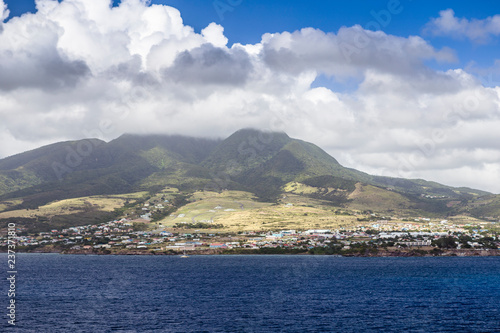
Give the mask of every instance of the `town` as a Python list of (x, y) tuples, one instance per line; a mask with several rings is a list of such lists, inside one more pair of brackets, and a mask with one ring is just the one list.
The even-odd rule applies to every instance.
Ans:
[[(81, 254), (166, 254), (175, 255), (184, 253), (201, 254), (326, 254), (348, 256), (373, 256), (474, 255), (500, 255), (500, 237), (498, 231), (496, 222), (483, 222), (476, 224), (457, 225), (444, 220), (434, 222), (429, 219), (416, 219), (412, 221), (399, 221), (381, 220), (365, 222), (349, 228), (342, 227), (336, 230), (323, 229), (263, 231), (230, 233), (216, 230), (185, 230), (181, 228), (166, 228), (135, 222), (125, 219), (119, 219), (100, 224), (80, 226), (40, 233), (23, 235), (23, 231), (19, 230), (15, 239), (18, 252), (49, 252)], [(0, 237), (0, 248), (6, 251), (8, 242), (7, 237)]]

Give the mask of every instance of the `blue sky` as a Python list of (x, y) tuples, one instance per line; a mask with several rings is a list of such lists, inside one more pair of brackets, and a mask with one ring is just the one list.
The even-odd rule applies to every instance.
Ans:
[(0, 0), (0, 158), (57, 141), (94, 137), (111, 140), (126, 132), (180, 134), (211, 137), (225, 137), (244, 126), (286, 132), (291, 136), (315, 143), (333, 156), (343, 165), (379, 175), (432, 180), (451, 185), (472, 187), (500, 193), (500, 60), (500, 1), (435, 1), (409, 0), (361, 1), (168, 0), (158, 1), (122, 0), (110, 8), (105, 0), (40, 0), (40, 10), (36, 12), (33, 0)]

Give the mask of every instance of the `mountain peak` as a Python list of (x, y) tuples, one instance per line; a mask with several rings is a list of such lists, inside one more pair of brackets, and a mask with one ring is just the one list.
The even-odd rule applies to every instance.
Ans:
[(239, 134), (253, 135), (268, 134), (276, 134), (288, 136), (285, 132), (281, 131), (273, 131), (265, 129), (263, 130), (255, 128), (249, 127), (248, 128), (244, 128), (240, 129), (233, 133), (233, 135), (238, 133)]
[(239, 174), (243, 171), (257, 166), (267, 161), (277, 154), (284, 146), (292, 140), (286, 133), (280, 132), (263, 131), (250, 128), (246, 128), (237, 131), (220, 143), (203, 163), (204, 166), (214, 170), (220, 170), (230, 175)]

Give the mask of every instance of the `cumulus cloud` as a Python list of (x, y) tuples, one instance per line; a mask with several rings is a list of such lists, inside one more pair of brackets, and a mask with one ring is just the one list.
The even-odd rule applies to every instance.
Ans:
[(0, 21), (2, 21), (2, 22), (9, 16), (10, 12), (7, 7), (3, 0), (0, 0)]
[(250, 73), (252, 66), (247, 53), (240, 49), (236, 48), (230, 50), (226, 50), (219, 48), (207, 43), (190, 51), (184, 51), (177, 56), (173, 64), (164, 71), (165, 79), (171, 79), (178, 83), (183, 82), (193, 84), (224, 84), (239, 85), (244, 83)]
[(412, 36), (405, 38), (389, 35), (381, 31), (374, 31), (366, 30), (357, 25), (349, 28), (344, 27), (339, 30), (337, 34), (324, 32), (317, 29), (307, 28), (291, 33), (287, 32), (274, 34), (264, 34), (263, 39), (263, 52), (264, 60), (271, 68), (293, 74), (312, 69), (334, 76), (345, 76), (362, 75), (367, 69), (375, 69), (397, 75), (414, 74), (424, 68), (423, 61), (433, 59), (440, 61), (455, 61), (455, 55), (448, 49), (436, 50), (419, 36)]
[(7, 7), (7, 6), (4, 2), (4, 0), (0, 0), (0, 33), (4, 32), (3, 31), (3, 22), (9, 17), (10, 13), (10, 12)]
[[(229, 45), (222, 26), (212, 23), (198, 33), (183, 23), (179, 10), (163, 5), (150, 5), (144, 0), (123, 0), (117, 8), (103, 0), (37, 0), (37, 13), (14, 18), (3, 24), (0, 40), (0, 157), (55, 141), (93, 137), (110, 140), (126, 132), (141, 133), (162, 133), (217, 137), (224, 137), (241, 128), (248, 127), (285, 131), (291, 136), (316, 143), (347, 166), (382, 175), (426, 178), (453, 185), (466, 185), (499, 192), (495, 165), (500, 165), (500, 151), (495, 144), (500, 138), (500, 88), (493, 85), (486, 87), (474, 76), (461, 68), (438, 72), (425, 65), (429, 60), (453, 64), (457, 57), (451, 49), (437, 49), (419, 36), (401, 37), (363, 29), (359, 26), (344, 27), (335, 32), (324, 32), (313, 28), (264, 35), (259, 43)], [(319, 75), (334, 77), (337, 82), (354, 78), (360, 85), (350, 92), (340, 92), (324, 87), (310, 87)], [(468, 176), (477, 171), (477, 177), (460, 178), (452, 172), (466, 169)], [(1, 17), (6, 17), (6, 7), (0, 2)]]
[(477, 19), (457, 18), (454, 11), (452, 9), (448, 9), (439, 12), (439, 18), (432, 18), (430, 22), (425, 26), (425, 31), (436, 36), (447, 36), (455, 38), (466, 38), (477, 43), (486, 43), (493, 37), (500, 35), (500, 15), (496, 15), (482, 19)]

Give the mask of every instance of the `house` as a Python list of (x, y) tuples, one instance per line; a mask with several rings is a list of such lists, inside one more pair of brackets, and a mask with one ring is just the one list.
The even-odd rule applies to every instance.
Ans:
[(314, 229), (312, 230), (308, 230), (304, 232), (305, 235), (316, 234), (320, 234), (329, 233), (332, 231), (328, 229), (318, 229), (314, 230)]
[(228, 248), (226, 244), (222, 243), (211, 243), (210, 246), (210, 248), (221, 248), (226, 249)]
[(398, 242), (398, 244), (403, 244), (409, 247), (424, 246), (430, 246), (431, 244), (431, 240), (425, 240), (421, 241), (408, 241)]

